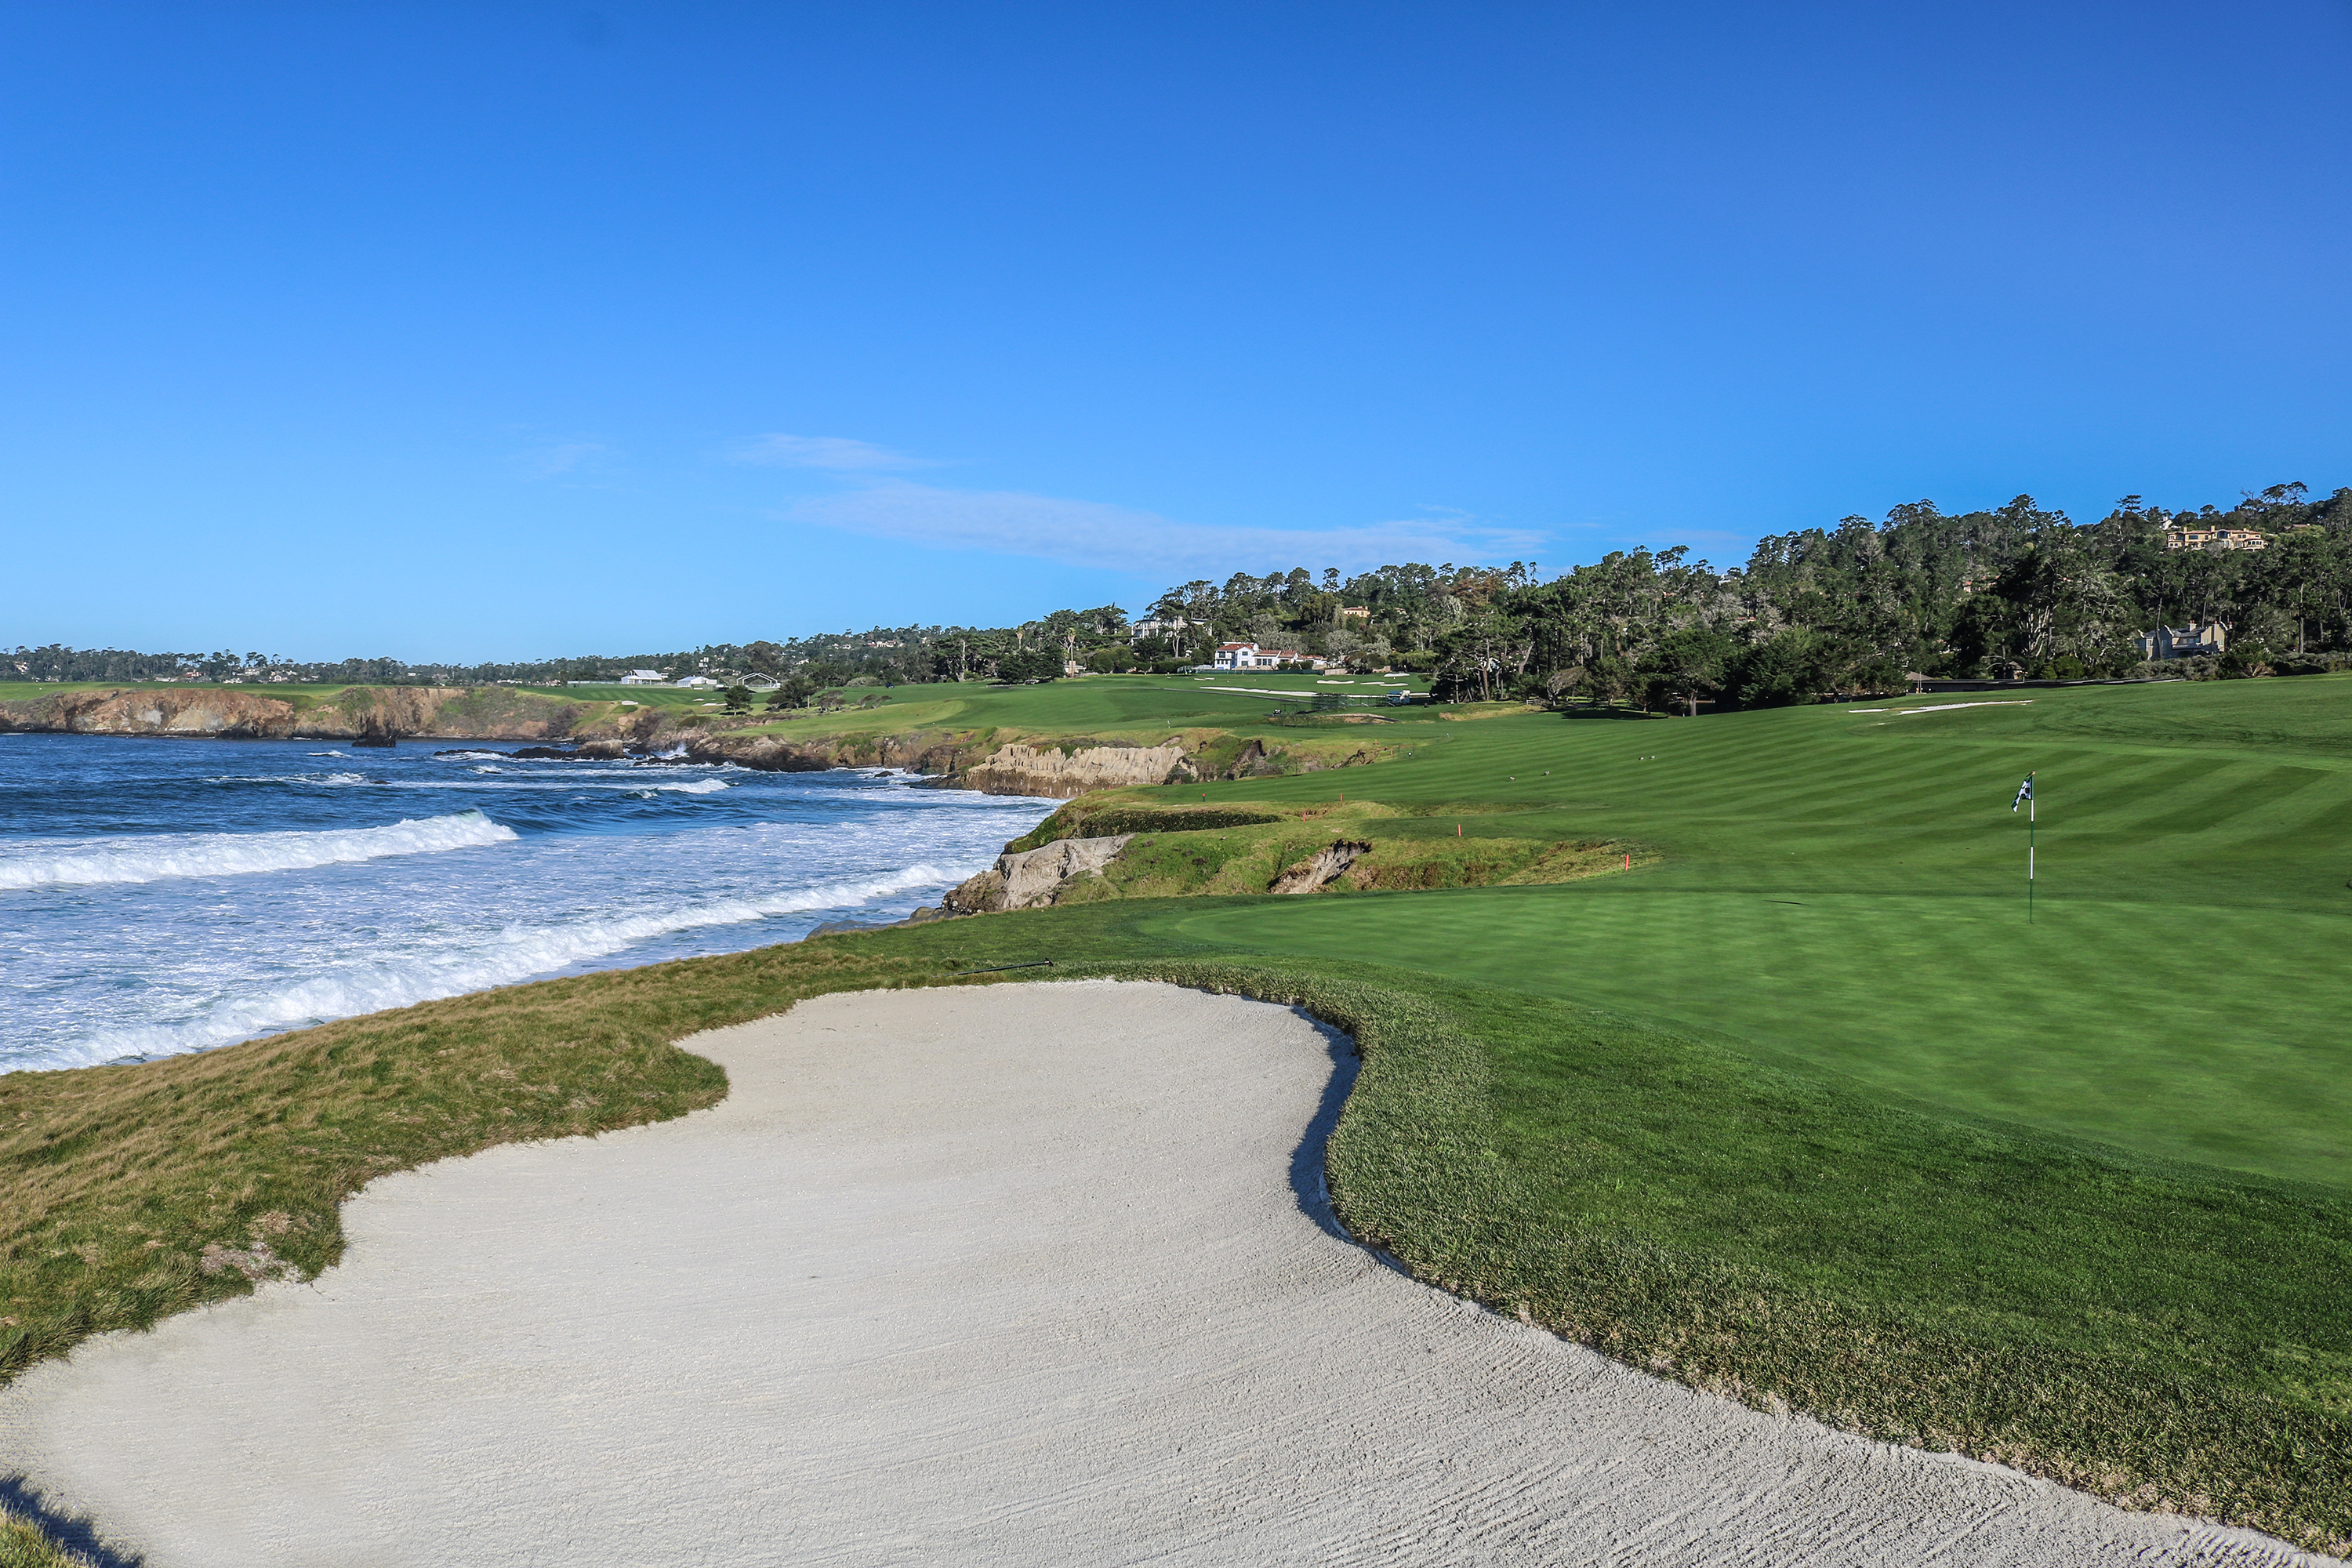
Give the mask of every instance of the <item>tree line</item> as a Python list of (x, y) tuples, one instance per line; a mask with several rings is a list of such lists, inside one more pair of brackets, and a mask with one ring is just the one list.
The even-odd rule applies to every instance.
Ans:
[[(451, 685), (606, 683), (637, 669), (781, 686), (771, 704), (793, 706), (841, 686), (1053, 679), (1071, 668), (1175, 670), (1208, 661), (1219, 643), (1238, 642), (1364, 668), (1421, 670), (1444, 698), (1634, 700), (1648, 706), (1759, 706), (1899, 689), (1907, 676), (2127, 677), (2147, 663), (2139, 637), (2159, 625), (2217, 624), (2228, 629), (2227, 652), (2175, 665), (2190, 675), (2253, 675), (2336, 667), (2352, 657), (2352, 488), (2315, 501), (2300, 482), (2248, 493), (2231, 507), (2171, 511), (2130, 495), (2099, 521), (2083, 525), (2021, 495), (2001, 508), (1952, 514), (1926, 500), (1896, 506), (1879, 522), (1864, 518), (1760, 539), (1745, 565), (1718, 571), (1681, 547), (1617, 552), (1546, 580), (1532, 561), (1496, 566), (1407, 563), (1348, 575), (1302, 567), (1172, 585), (1134, 623), (1118, 605), (1062, 610), (1016, 625), (879, 627), (657, 653), (466, 665), (373, 658), (307, 663), (254, 652), (159, 653), (17, 647), (15, 677), (40, 680), (205, 679), (218, 681)], [(2261, 550), (2180, 544), (2228, 530), (2263, 536)]]

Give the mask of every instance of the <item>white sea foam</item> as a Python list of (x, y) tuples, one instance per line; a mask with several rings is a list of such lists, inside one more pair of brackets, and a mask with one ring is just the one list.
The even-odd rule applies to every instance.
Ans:
[(509, 780), (502, 777), (499, 780), (398, 781), (365, 780), (361, 782), (383, 787), (420, 790), (483, 790), (545, 792), (559, 793), (589, 790), (607, 790), (646, 795), (659, 792), (705, 795), (730, 788), (728, 782), (714, 778), (656, 783), (637, 779), (586, 779), (564, 781)]
[(477, 768), (472, 772), (500, 773), (497, 779), (380, 779), (355, 773), (334, 773), (284, 775), (218, 775), (205, 781), (216, 784), (276, 784), (431, 791), (525, 791), (555, 793), (588, 790), (606, 790), (645, 794), (662, 792), (693, 795), (712, 794), (730, 787), (727, 781), (710, 777), (657, 783), (641, 779), (588, 778), (555, 781), (510, 778), (496, 768)]
[(18, 841), (0, 846), (0, 890), (68, 884), (143, 883), (169, 878), (212, 877), (278, 871), (494, 845), (517, 839), (515, 832), (475, 810), (419, 820), (404, 820), (386, 826), (310, 832), (134, 836), (68, 841)]
[(953, 883), (961, 874), (926, 863), (887, 873), (824, 882), (768, 894), (638, 910), (548, 925), (510, 925), (498, 931), (451, 933), (437, 943), (373, 962), (340, 968), (284, 987), (225, 996), (187, 1023), (103, 1032), (79, 1043), (56, 1066), (89, 1065), (132, 1056), (149, 1058), (206, 1048), (272, 1031), (508, 984), (614, 954), (649, 940), (700, 928), (762, 920), (785, 914), (852, 907), (877, 899)]
[(332, 785), (338, 786), (365, 784), (377, 782), (362, 773), (347, 772), (301, 773), (287, 775), (213, 775), (203, 781), (213, 784), (283, 784)]

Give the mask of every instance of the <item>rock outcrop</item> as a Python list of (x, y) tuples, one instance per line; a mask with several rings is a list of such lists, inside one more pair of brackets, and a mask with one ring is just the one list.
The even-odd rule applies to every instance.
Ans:
[(194, 685), (187, 688), (75, 689), (0, 705), (0, 731), (242, 739), (398, 737), (544, 740), (567, 734), (580, 712), (578, 705), (563, 700), (494, 688), (352, 687), (319, 702), (297, 702), (255, 690)]
[(672, 751), (691, 761), (782, 772), (884, 766), (925, 774), (932, 784), (996, 795), (1071, 799), (1100, 790), (1269, 775), (1370, 763), (1377, 753), (1366, 749), (1346, 755), (1207, 731), (1174, 736), (1156, 745), (996, 739), (995, 731), (939, 729), (800, 738), (726, 729), (729, 719), (501, 688), (350, 687), (324, 698), (276, 696), (254, 688), (186, 687), (61, 690), (0, 705), (0, 731), (361, 742), (394, 739), (567, 742), (580, 756), (603, 758)]
[(951, 737), (936, 732), (918, 732), (902, 735), (859, 735), (804, 740), (769, 735), (688, 732), (671, 734), (667, 738), (683, 745), (687, 756), (697, 762), (727, 763), (764, 771), (802, 772), (846, 767), (886, 767), (953, 777), (965, 752)]
[[(274, 738), (294, 734), (299, 710), (291, 703), (254, 693), (208, 688), (179, 689), (92, 689), (62, 691), (0, 706), (0, 728), (19, 731), (79, 733)], [(362, 732), (356, 723), (348, 731), (352, 736)]]
[(1269, 894), (1310, 894), (1339, 878), (1358, 858), (1370, 852), (1373, 847), (1370, 842), (1341, 840), (1316, 852), (1313, 856), (1286, 868), (1267, 887)]
[(1035, 849), (1003, 854), (991, 869), (971, 879), (948, 893), (942, 902), (949, 910), (960, 914), (1020, 910), (1054, 904), (1073, 882), (1097, 875), (1136, 836), (1129, 834), (1106, 837), (1059, 839)]
[(1108, 746), (1079, 747), (1067, 752), (1053, 746), (1038, 747), (1018, 742), (1002, 745), (985, 758), (961, 769), (963, 786), (989, 794), (1070, 798), (1101, 789), (1155, 785), (1189, 780), (1195, 776), (1181, 743), (1173, 741), (1153, 747)]

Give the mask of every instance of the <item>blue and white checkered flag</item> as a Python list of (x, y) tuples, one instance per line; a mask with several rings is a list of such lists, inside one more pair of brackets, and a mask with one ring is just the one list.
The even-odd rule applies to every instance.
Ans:
[(2012, 804), (2012, 814), (2021, 805), (2032, 799), (2034, 773), (2029, 773), (2021, 784), (2019, 791)]

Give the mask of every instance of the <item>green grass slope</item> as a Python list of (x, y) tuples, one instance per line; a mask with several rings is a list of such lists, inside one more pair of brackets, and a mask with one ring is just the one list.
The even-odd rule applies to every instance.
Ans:
[[(1641, 723), (1533, 715), (1458, 725), (1376, 769), (1130, 793), (1137, 801), (1308, 803), (1339, 793), (1429, 813), (1382, 832), (1633, 839), (1659, 847), (1659, 863), (1573, 885), (1156, 906), (1141, 928), (1171, 942), (1251, 953), (1365, 958), (1528, 994), (1574, 998), (1722, 1038), (1750, 1053), (1937, 1109), (2105, 1140), (2145, 1152), (2341, 1187), (2352, 1181), (2352, 679), (2047, 689), (2017, 705), (1952, 708), (1947, 697)], [(2007, 806), (2026, 771), (2038, 772), (2041, 813), (2035, 923), (2025, 918), (2025, 818)]]
[(855, 701), (875, 700), (874, 708), (772, 721), (755, 729), (800, 739), (829, 738), (836, 734), (932, 728), (1000, 731), (1007, 734), (1099, 733), (1159, 736), (1186, 729), (1234, 729), (1263, 724), (1277, 712), (1295, 713), (1309, 704), (1299, 693), (1354, 696), (1366, 700), (1353, 705), (1375, 714), (1416, 712), (1385, 708), (1377, 700), (1389, 689), (1425, 689), (1419, 680), (1299, 676), (1169, 677), (1097, 675), (1030, 686), (940, 683), (881, 689), (848, 689), (844, 694)]

